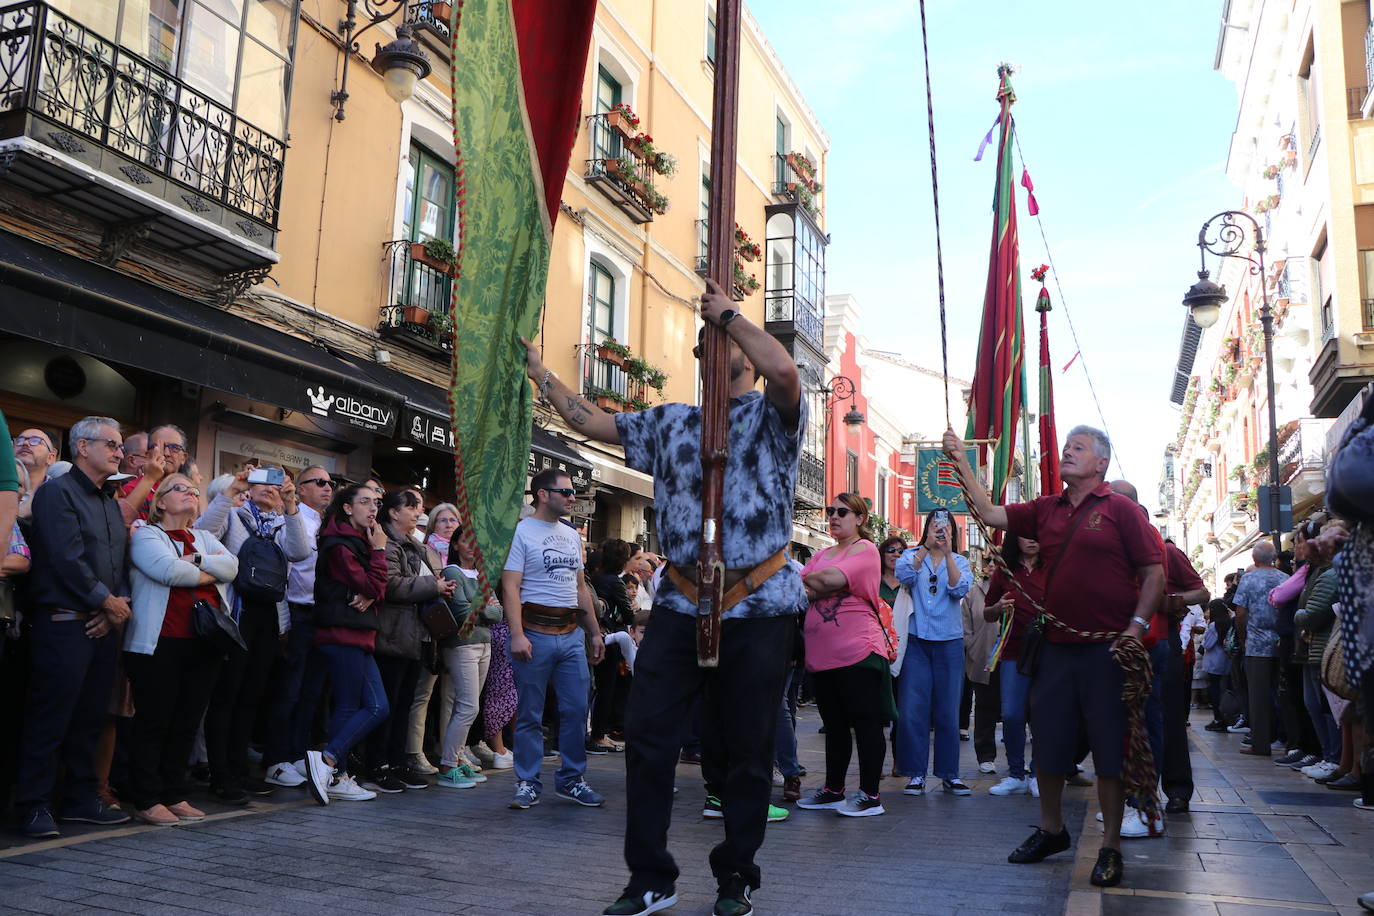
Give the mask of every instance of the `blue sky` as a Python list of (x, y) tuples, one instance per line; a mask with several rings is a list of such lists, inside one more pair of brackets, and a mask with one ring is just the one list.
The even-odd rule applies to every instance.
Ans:
[[(1059, 371), (1076, 350), (1056, 290), (1050, 328), (1060, 435), (1077, 422), (1100, 425), (1082, 367), (1089, 371), (1121, 460), (1111, 473), (1133, 479), (1147, 504), (1155, 504), (1161, 452), (1177, 428), (1177, 411), (1167, 400), (1185, 312), (1179, 301), (1197, 271), (1196, 231), (1212, 213), (1241, 204), (1240, 194), (1223, 175), (1236, 116), (1236, 87), (1213, 68), (1221, 0), (1167, 0), (1133, 7), (1098, 3), (928, 0), (951, 373), (971, 379), (991, 239), (995, 146), (979, 164), (971, 160), (996, 115), (997, 64), (1005, 60), (1016, 64), (1014, 114), (1043, 222), (1083, 356), (1065, 375)], [(871, 342), (939, 369), (938, 307), (920, 25), (916, 0), (835, 3), (828, 0), (750, 0), (751, 10), (832, 139), (826, 182), (829, 232), (827, 292), (855, 294), (864, 308), (864, 332)], [(1033, 378), (1039, 337), (1030, 270), (1047, 259), (1039, 231), (1017, 187), (1029, 369)]]

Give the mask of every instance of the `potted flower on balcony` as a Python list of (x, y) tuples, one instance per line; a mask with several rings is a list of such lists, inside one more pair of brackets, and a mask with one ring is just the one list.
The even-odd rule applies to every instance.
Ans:
[(426, 327), (430, 325), (434, 314), (429, 310), (421, 306), (409, 305), (405, 305), (402, 309), (402, 318), (404, 323), (422, 327)]
[(447, 0), (431, 0), (430, 7), (431, 15), (436, 19), (446, 24), (451, 23), (452, 9), (452, 4)]
[(452, 338), (455, 326), (454, 318), (446, 312), (430, 312), (429, 326), (436, 339), (442, 343)]
[(757, 242), (747, 241), (739, 245), (738, 250), (739, 254), (744, 260), (752, 262), (758, 260), (762, 254), (761, 246)]
[(669, 199), (664, 195), (655, 189), (651, 184), (645, 187), (645, 197), (649, 207), (652, 211), (660, 215), (666, 213), (669, 207)]
[(456, 252), (452, 244), (446, 240), (439, 238), (432, 238), (422, 241), (412, 241), (410, 247), (411, 260), (425, 264), (442, 273), (452, 276), (456, 263)]
[(621, 133), (626, 140), (633, 140), (636, 129), (640, 123), (640, 119), (629, 105), (625, 103), (619, 103), (611, 108), (606, 115), (607, 122), (609, 126)]
[(630, 349), (625, 345), (618, 342), (612, 337), (607, 337), (597, 345), (596, 350), (597, 358), (623, 369), (630, 356)]
[(667, 177), (671, 177), (677, 173), (678, 169), (678, 160), (672, 154), (664, 152), (657, 152), (652, 161), (653, 169), (660, 175)]

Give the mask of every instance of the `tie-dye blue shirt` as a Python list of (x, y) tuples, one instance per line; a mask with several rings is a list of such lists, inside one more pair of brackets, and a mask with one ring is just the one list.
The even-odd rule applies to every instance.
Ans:
[[(806, 421), (805, 402), (801, 401), (796, 429), (789, 429), (776, 408), (761, 392), (753, 391), (730, 400), (729, 449), (723, 495), (722, 553), (727, 569), (749, 569), (788, 547), (792, 540), (794, 495), (800, 450)], [(701, 527), (702, 467), (700, 457), (700, 407), (675, 403), (615, 416), (627, 466), (653, 476), (658, 539), (669, 562), (693, 568), (697, 562)], [(767, 579), (757, 590), (723, 614), (726, 619), (793, 615), (807, 603), (801, 579), (791, 564)], [(681, 613), (696, 614), (698, 609), (664, 576), (654, 602)]]

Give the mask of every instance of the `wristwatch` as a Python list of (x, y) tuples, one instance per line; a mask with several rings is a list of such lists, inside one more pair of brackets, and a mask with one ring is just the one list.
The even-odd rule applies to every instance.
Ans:
[(727, 327), (730, 323), (739, 316), (738, 310), (728, 308), (721, 311), (718, 321), (719, 326), (723, 328)]
[(1144, 630), (1148, 631), (1150, 628), (1150, 622), (1138, 616), (1132, 616), (1131, 621), (1140, 625)]
[(191, 557), (191, 561), (195, 566), (200, 567), (202, 560), (202, 555), (198, 552), (194, 552)]

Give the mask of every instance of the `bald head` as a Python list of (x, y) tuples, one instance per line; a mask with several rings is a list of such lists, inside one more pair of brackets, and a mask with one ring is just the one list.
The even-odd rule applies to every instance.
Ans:
[(1134, 502), (1139, 502), (1137, 489), (1129, 482), (1125, 480), (1116, 480), (1109, 483), (1110, 489), (1114, 492), (1129, 498)]

